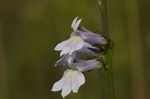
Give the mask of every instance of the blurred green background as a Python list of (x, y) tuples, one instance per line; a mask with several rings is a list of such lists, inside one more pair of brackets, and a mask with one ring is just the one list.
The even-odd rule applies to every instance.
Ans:
[[(0, 99), (61, 99), (60, 93), (52, 93), (50, 90), (54, 82), (60, 79), (63, 73), (64, 69), (61, 67), (55, 68), (54, 65), (56, 61), (59, 57), (59, 53), (54, 51), (53, 49), (57, 43), (68, 38), (71, 31), (70, 25), (74, 17), (78, 16), (84, 20), (81, 24), (85, 26), (92, 31), (98, 33), (102, 32), (102, 26), (101, 16), (99, 10), (98, 5), (96, 0), (1, 0), (0, 3)], [(150, 61), (149, 57), (150, 53), (150, 12), (149, 14), (150, 6), (150, 0), (109, 0), (109, 7), (108, 11), (109, 23), (109, 31), (111, 32), (114, 43), (113, 63), (114, 79), (116, 93), (117, 99), (150, 99), (150, 94), (149, 96), (150, 88), (150, 76)], [(71, 94), (65, 98), (68, 99), (109, 99), (108, 89), (107, 82), (106, 73), (102, 70), (96, 70), (86, 73), (85, 74), (87, 83), (81, 87), (78, 94)]]

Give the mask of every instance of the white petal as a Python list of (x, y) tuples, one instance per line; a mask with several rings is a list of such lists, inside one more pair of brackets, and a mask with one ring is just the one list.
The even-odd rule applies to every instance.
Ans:
[(73, 28), (74, 31), (77, 31), (78, 27), (79, 27), (80, 23), (82, 20), (80, 18), (76, 23)]
[(75, 25), (77, 21), (78, 17), (75, 17), (72, 22), (72, 25), (71, 26), (74, 31), (74, 28), (73, 28)]
[(52, 91), (57, 91), (61, 90), (64, 84), (65, 77), (67, 72), (69, 71), (67, 70), (66, 70), (63, 75), (61, 79), (59, 81), (55, 82), (51, 90)]
[(61, 43), (57, 44), (54, 50), (59, 51), (63, 49), (64, 47), (68, 42), (68, 40), (64, 40), (66, 41), (62, 41)]
[(82, 86), (85, 82), (85, 78), (83, 74), (82, 73), (82, 72), (77, 71), (72, 77), (72, 91), (75, 93), (77, 93), (79, 88), (81, 87), (79, 86)]
[(72, 26), (72, 28), (75, 32), (77, 30), (79, 26), (81, 21), (83, 21), (81, 19), (77, 20), (79, 18), (77, 17), (75, 18), (74, 19), (71, 26)]
[(84, 47), (84, 41), (82, 39), (74, 40), (74, 38), (70, 38), (69, 40), (68, 38), (68, 41), (62, 49), (61, 54), (60, 52), (60, 56), (67, 54), (72, 55), (72, 53)]
[(63, 79), (60, 80), (54, 83), (53, 87), (52, 87), (51, 91), (60, 91), (62, 88), (64, 81)]
[(64, 80), (64, 85), (63, 85), (61, 94), (63, 98), (67, 96), (71, 91), (71, 77), (69, 72), (71, 72), (67, 70), (66, 73)]
[(69, 53), (70, 53), (71, 49), (70, 47), (64, 47), (61, 52), (60, 55), (60, 56), (65, 55)]
[(67, 61), (69, 65), (72, 65), (74, 60), (75, 54), (70, 55), (68, 56), (68, 60)]
[(78, 50), (84, 47), (84, 42), (81, 38), (80, 42), (79, 40), (75, 47), (75, 50)]

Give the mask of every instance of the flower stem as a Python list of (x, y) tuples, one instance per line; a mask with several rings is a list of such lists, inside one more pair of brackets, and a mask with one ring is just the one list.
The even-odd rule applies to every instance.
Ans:
[(107, 54), (107, 63), (106, 64), (107, 68), (106, 72), (107, 72), (108, 86), (110, 91), (110, 98), (112, 99), (116, 99), (115, 94), (114, 84), (113, 81), (113, 77), (112, 64), (112, 49), (108, 49)]
[(106, 52), (106, 63), (105, 63), (106, 65), (105, 70), (107, 74), (108, 84), (109, 89), (110, 99), (116, 99), (115, 95), (115, 91), (113, 82), (113, 78), (112, 63), (112, 55), (113, 53), (112, 40), (111, 34), (109, 33), (108, 20), (108, 0), (102, 0), (100, 1), (98, 0), (99, 9), (101, 14), (102, 28), (102, 32), (106, 33), (108, 38), (110, 39)]

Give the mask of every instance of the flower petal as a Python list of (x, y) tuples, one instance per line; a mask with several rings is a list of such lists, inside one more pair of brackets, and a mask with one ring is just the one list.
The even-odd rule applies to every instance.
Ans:
[(84, 42), (84, 47), (94, 49), (98, 49), (98, 48), (93, 46), (90, 44), (86, 42)]
[(89, 60), (81, 60), (77, 63), (74, 63), (71, 67), (72, 69), (76, 69), (82, 72), (84, 72), (98, 68), (101, 68), (102, 64), (98, 61), (96, 59), (93, 59)]
[(75, 17), (72, 22), (72, 26), (71, 24), (72, 29), (74, 29), (74, 27), (77, 21), (78, 17)]
[(78, 36), (73, 36), (67, 40), (68, 41), (64, 43), (66, 44), (62, 44), (63, 46), (64, 47), (59, 47), (61, 48), (57, 50), (62, 50), (60, 54), (60, 56), (67, 54), (71, 55), (72, 53), (80, 49), (84, 46), (84, 41)]
[(61, 94), (63, 98), (67, 96), (71, 91), (71, 79), (72, 77), (70, 75), (70, 70), (66, 70), (65, 73), (64, 78), (65, 76), (64, 81), (64, 85), (63, 85)]
[(85, 77), (84, 76), (80, 71), (76, 71), (74, 75), (72, 77), (72, 91), (75, 93), (77, 93), (79, 88), (81, 87), (79, 86), (82, 86), (85, 82)]
[(61, 56), (68, 54), (68, 53), (71, 54), (72, 52), (71, 48), (68, 46), (69, 47), (64, 47), (61, 52), (60, 55)]
[(68, 64), (68, 57), (69, 55), (68, 54), (63, 56), (56, 62), (55, 66), (62, 65), (67, 66)]
[(86, 54), (94, 56), (98, 56), (98, 54), (97, 54), (91, 50), (87, 48), (84, 48), (82, 49), (78, 52), (82, 52), (80, 54), (82, 55), (83, 52), (83, 55)]
[(66, 41), (62, 41), (61, 43), (57, 44), (55, 48), (54, 49), (54, 50), (59, 51), (63, 49), (64, 47), (68, 42), (68, 40), (64, 40)]
[(69, 66), (73, 64), (73, 62), (81, 60), (80, 59), (80, 57), (86, 54), (93, 56), (98, 56), (98, 54), (91, 50), (87, 48), (83, 48), (79, 50), (74, 52), (70, 55), (68, 54), (64, 55), (56, 62), (55, 66), (61, 66), (59, 65), (68, 66), (69, 64)]
[(82, 40), (80, 40), (77, 42), (76, 43), (74, 46), (73, 52), (74, 51), (76, 51), (84, 47), (84, 41)]
[(78, 28), (80, 24), (80, 22), (83, 20), (79, 19), (76, 23), (73, 29), (75, 30), (73, 31), (77, 31)]
[(78, 27), (79, 27), (80, 23), (82, 20), (81, 19), (77, 20), (78, 18), (77, 16), (73, 21), (71, 26), (73, 27), (71, 28), (75, 31), (77, 31)]
[(51, 91), (55, 92), (56, 91), (60, 91), (61, 90), (64, 83), (64, 81), (63, 76), (59, 81), (55, 82), (51, 90)]
[(95, 33), (91, 32), (80, 32), (80, 35), (82, 39), (90, 43), (95, 44), (106, 44), (109, 42), (101, 35), (99, 35)]
[(63, 98), (67, 96), (67, 94), (68, 96), (71, 91), (71, 79), (70, 79), (66, 81), (65, 82), (65, 83), (62, 89), (62, 90), (61, 94)]

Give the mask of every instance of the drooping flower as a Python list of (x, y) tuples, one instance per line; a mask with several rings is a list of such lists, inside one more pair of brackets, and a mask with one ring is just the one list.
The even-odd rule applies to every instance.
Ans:
[(85, 82), (85, 78), (82, 72), (75, 70), (69, 69), (65, 71), (63, 76), (59, 81), (55, 82), (52, 88), (52, 91), (56, 92), (54, 91), (60, 91), (61, 89), (61, 94), (63, 98), (67, 96), (72, 90), (73, 93), (77, 93), (79, 88), (81, 87), (79, 86), (82, 86)]

